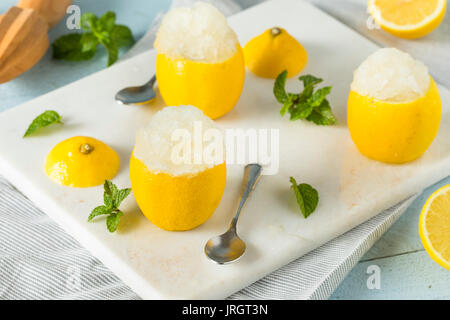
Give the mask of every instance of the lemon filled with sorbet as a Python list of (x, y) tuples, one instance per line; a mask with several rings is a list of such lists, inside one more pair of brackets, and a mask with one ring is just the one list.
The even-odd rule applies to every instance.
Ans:
[(212, 120), (203, 114), (201, 110), (191, 106), (167, 107), (156, 113), (145, 128), (140, 129), (137, 134), (135, 146), (130, 160), (130, 176), (132, 189), (138, 205), (145, 216), (154, 224), (162, 229), (172, 231), (182, 231), (192, 229), (202, 224), (209, 219), (219, 204), (225, 188), (226, 180), (226, 167), (224, 155), (223, 137), (220, 130)]
[(405, 163), (419, 158), (430, 146), (437, 134), (440, 125), (442, 108), (440, 95), (436, 84), (429, 74), (426, 66), (421, 62), (414, 59), (408, 54), (393, 48), (384, 48), (377, 51), (367, 58), (355, 71), (347, 106), (347, 118), (349, 130), (354, 143), (362, 154), (372, 159), (388, 163)]
[(226, 19), (216, 8), (209, 4), (200, 2), (195, 4), (190, 8), (175, 8), (165, 15), (158, 31), (154, 45), (157, 51), (156, 66), (156, 73), (159, 90), (166, 104), (170, 106), (193, 105), (200, 109), (209, 117), (213, 119), (219, 118), (233, 109), (239, 99), (244, 85), (245, 71), (243, 52), (235, 33), (228, 24)]
[(117, 153), (110, 147), (101, 141), (94, 138), (82, 136), (77, 136), (65, 140), (59, 143), (51, 150), (46, 159), (45, 167), (45, 171), (52, 181), (61, 185), (80, 188), (96, 186), (102, 184), (107, 180), (112, 179), (118, 172), (120, 165), (120, 159)]

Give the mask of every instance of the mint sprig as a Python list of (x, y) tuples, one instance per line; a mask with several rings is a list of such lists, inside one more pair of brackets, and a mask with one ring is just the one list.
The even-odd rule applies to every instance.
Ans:
[(306, 75), (299, 77), (299, 80), (303, 82), (304, 89), (301, 93), (297, 94), (286, 92), (285, 87), (288, 73), (285, 69), (276, 79), (273, 90), (274, 95), (278, 102), (283, 105), (280, 111), (281, 116), (284, 116), (289, 111), (291, 121), (299, 120), (302, 119), (313, 122), (318, 125), (334, 125), (337, 121), (331, 110), (331, 106), (326, 98), (328, 94), (330, 94), (332, 87), (329, 86), (321, 88), (315, 91), (315, 86), (323, 81), (323, 80), (312, 75)]
[(55, 40), (52, 45), (53, 49), (53, 58), (71, 61), (91, 60), (96, 54), (98, 45), (105, 47), (108, 53), (108, 66), (112, 65), (119, 59), (119, 48), (131, 46), (134, 42), (134, 38), (130, 29), (123, 25), (116, 24), (116, 13), (109, 11), (99, 18), (94, 13), (84, 13), (81, 17), (80, 24), (84, 33), (75, 33), (62, 36)]
[(41, 128), (44, 127), (52, 125), (52, 124), (61, 123), (61, 116), (55, 111), (51, 110), (47, 110), (35, 118), (29, 126), (25, 133), (23, 137), (27, 137), (33, 134)]
[(291, 187), (294, 191), (298, 205), (305, 219), (314, 212), (318, 204), (319, 196), (317, 190), (310, 185), (305, 183), (297, 184), (296, 180), (292, 177), (290, 177)]
[(88, 218), (88, 222), (92, 221), (96, 217), (103, 215), (107, 215), (106, 224), (107, 228), (111, 233), (116, 231), (121, 218), (123, 216), (123, 212), (118, 209), (120, 205), (126, 197), (130, 194), (131, 190), (130, 188), (121, 189), (119, 190), (115, 184), (108, 180), (106, 180), (104, 184), (104, 205), (99, 206), (93, 209), (91, 213)]

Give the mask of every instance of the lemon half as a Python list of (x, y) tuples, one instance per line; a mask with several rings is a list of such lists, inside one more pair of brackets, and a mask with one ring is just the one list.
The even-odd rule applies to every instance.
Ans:
[(164, 18), (158, 31), (154, 46), (157, 50), (156, 69), (159, 90), (166, 104), (170, 106), (187, 105), (193, 105), (200, 109), (209, 117), (213, 119), (219, 118), (233, 109), (239, 99), (243, 88), (245, 76), (245, 68), (243, 52), (236, 35), (229, 26), (225, 17), (212, 5), (204, 3), (197, 3), (191, 8), (176, 8), (170, 11)]
[[(173, 138), (179, 133), (194, 138), (194, 133), (196, 126), (200, 125), (203, 133), (209, 130), (218, 130), (212, 120), (207, 117), (197, 108), (186, 106), (167, 107), (154, 115), (147, 127), (140, 130), (137, 135), (135, 147), (131, 157), (130, 166), (130, 176), (132, 189), (137, 202), (144, 215), (154, 224), (163, 229), (171, 231), (181, 231), (193, 229), (209, 219), (219, 204), (223, 194), (226, 182), (226, 167), (223, 153), (210, 161), (195, 161), (196, 153), (193, 139), (186, 145), (187, 149), (183, 151), (190, 155), (185, 161), (178, 161), (174, 158), (174, 154), (178, 154), (177, 148), (180, 142)], [(205, 145), (200, 152), (201, 154), (210, 145), (204, 141)], [(223, 151), (223, 139), (218, 146)]]
[(450, 185), (446, 185), (435, 192), (431, 195), (423, 207), (419, 221), (419, 234), (424, 247), (432, 259), (440, 265), (450, 271)]
[(282, 71), (287, 70), (289, 79), (297, 74), (306, 66), (308, 58), (307, 52), (303, 46), (283, 28), (274, 27), (257, 36), (249, 41), (244, 47), (244, 53), (246, 66), (256, 75), (265, 78), (275, 79)]
[(417, 159), (428, 149), (437, 134), (440, 124), (442, 108), (439, 92), (435, 83), (428, 73), (427, 69), (421, 62), (414, 60), (411, 56), (396, 49), (387, 48), (379, 50), (372, 55), (356, 70), (348, 99), (347, 110), (347, 119), (349, 131), (354, 142), (360, 152), (369, 158), (389, 163), (403, 163)]
[(440, 25), (445, 15), (446, 9), (446, 0), (368, 0), (368, 10), (376, 22), (386, 31), (396, 36), (403, 38), (412, 39), (422, 37), (431, 32)]
[(117, 174), (120, 164), (120, 159), (116, 152), (110, 147), (104, 143), (94, 138), (81, 136), (76, 136), (63, 141), (57, 144), (50, 152), (47, 157), (45, 165), (45, 171), (50, 178), (55, 182), (62, 185), (73, 187), (90, 187), (103, 184), (105, 180), (110, 180)]

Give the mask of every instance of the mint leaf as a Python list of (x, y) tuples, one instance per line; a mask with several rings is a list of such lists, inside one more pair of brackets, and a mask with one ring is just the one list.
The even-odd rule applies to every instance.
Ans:
[(318, 78), (312, 75), (304, 75), (299, 77), (299, 80), (302, 81), (305, 88), (308, 86), (312, 85), (313, 86), (322, 82), (324, 80), (319, 78)]
[(281, 103), (285, 103), (288, 98), (288, 96), (285, 90), (285, 86), (287, 78), (288, 73), (286, 69), (276, 78), (273, 90), (276, 100)]
[(80, 25), (84, 33), (82, 34), (79, 33), (69, 34), (56, 39), (52, 45), (53, 49), (53, 57), (56, 59), (62, 59), (70, 61), (79, 61), (92, 59), (96, 54), (99, 43), (106, 48), (108, 55), (107, 67), (113, 64), (119, 59), (119, 48), (130, 46), (134, 43), (134, 38), (130, 29), (125, 26), (116, 24), (116, 14), (110, 10), (99, 18), (94, 13), (84, 13), (81, 17)]
[(23, 137), (27, 137), (33, 134), (39, 129), (43, 127), (49, 126), (56, 123), (62, 123), (61, 120), (61, 116), (55, 111), (51, 110), (47, 110), (35, 118), (29, 126), (25, 133)]
[(80, 19), (80, 23), (81, 27), (84, 31), (92, 31), (92, 29), (95, 29), (95, 26), (98, 19), (96, 15), (93, 13), (88, 13), (83, 13)]
[(121, 218), (123, 215), (124, 214), (120, 211), (118, 211), (110, 214), (107, 218), (106, 223), (108, 231), (112, 233), (116, 231)]
[(83, 34), (80, 40), (82, 53), (83, 52), (96, 52), (99, 42), (98, 40), (93, 33), (89, 32)]
[(328, 94), (330, 94), (331, 90), (331, 87), (326, 87), (322, 88), (313, 93), (313, 94), (308, 100), (308, 101), (312, 107), (316, 107), (320, 106), (325, 99)]
[(104, 204), (109, 208), (116, 208), (116, 206), (114, 204), (114, 200), (118, 191), (117, 187), (110, 181), (108, 180), (106, 180), (104, 184)]
[(75, 33), (74, 34), (70, 34), (59, 37), (52, 45), (54, 59), (72, 61), (77, 61), (88, 60), (92, 58), (95, 54), (96, 50), (83, 51), (83, 46), (81, 40), (83, 35)]
[(104, 205), (99, 206), (94, 209), (88, 217), (88, 221), (90, 221), (96, 217), (100, 215), (108, 215), (106, 221), (107, 229), (111, 232), (115, 232), (123, 214), (119, 209), (119, 207), (123, 200), (130, 194), (131, 190), (130, 188), (127, 188), (119, 190), (115, 184), (108, 180), (106, 180), (104, 184), (104, 192), (103, 196), (104, 200)]
[(118, 60), (119, 52), (118, 46), (117, 48), (115, 44), (109, 44), (111, 45), (107, 45), (106, 47), (108, 54), (108, 61), (107, 65), (108, 67), (115, 63)]
[(109, 194), (105, 192), (104, 195), (104, 205), (109, 208), (112, 209), (113, 207), (113, 197)]
[(107, 206), (102, 205), (95, 208), (91, 213), (88, 218), (88, 221), (90, 221), (94, 218), (100, 215), (110, 214), (112, 213), (111, 208), (105, 207)]
[(128, 27), (121, 25), (115, 25), (112, 30), (111, 33), (111, 37), (113, 42), (119, 47), (127, 47), (133, 45), (135, 41), (131, 31)]
[(318, 204), (319, 198), (319, 196), (317, 190), (312, 187), (311, 185), (303, 183), (303, 184), (298, 185), (298, 188), (302, 196), (305, 210), (306, 211), (302, 212), (305, 218), (306, 218), (314, 212)]
[(116, 208), (119, 207), (123, 200), (130, 194), (131, 190), (131, 188), (125, 188), (127, 189), (122, 189), (118, 191), (114, 199), (113, 200), (114, 205)]
[(313, 122), (318, 125), (332, 125), (337, 123), (337, 121), (331, 110), (331, 108), (328, 101), (324, 100), (321, 105), (317, 108), (314, 109), (314, 110), (308, 118), (308, 120)]
[(337, 122), (335, 117), (332, 112), (328, 101), (326, 98), (331, 92), (332, 87), (330, 86), (321, 88), (314, 92), (315, 86), (323, 81), (323, 80), (312, 75), (304, 75), (299, 77), (299, 80), (303, 82), (304, 87), (302, 92), (298, 94), (288, 93), (285, 90), (285, 86), (287, 75), (287, 71), (283, 71), (277, 78), (274, 85), (274, 94), (279, 103), (283, 103), (280, 113), (283, 117), (288, 111), (290, 114), (290, 120), (293, 121), (303, 119), (313, 122), (319, 125), (331, 125)]
[(284, 116), (289, 109), (293, 106), (296, 99), (298, 99), (298, 95), (290, 94), (288, 94), (288, 96), (286, 100), (283, 105), (283, 106), (280, 111), (281, 116)]
[(303, 183), (298, 185), (296, 181), (293, 177), (290, 177), (291, 186), (294, 191), (298, 205), (304, 217), (306, 218), (312, 214), (315, 210), (318, 204), (319, 198), (318, 192), (311, 185)]
[(306, 118), (312, 113), (313, 109), (313, 108), (310, 104), (304, 103), (300, 103), (302, 104), (298, 104), (295, 109), (294, 108), (291, 112), (290, 120), (293, 121)]
[(116, 19), (116, 15), (114, 12), (108, 11), (103, 16), (102, 15), (98, 21), (98, 26), (102, 31), (106, 31), (111, 32), (113, 29), (115, 25)]

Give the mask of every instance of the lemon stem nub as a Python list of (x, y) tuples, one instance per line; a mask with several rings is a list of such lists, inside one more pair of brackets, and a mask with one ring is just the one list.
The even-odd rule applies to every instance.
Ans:
[(90, 145), (86, 143), (80, 146), (80, 151), (82, 154), (86, 154), (86, 155), (90, 153), (94, 150), (94, 149), (95, 148)]
[(273, 36), (277, 36), (281, 34), (281, 29), (279, 27), (275, 27), (271, 29), (271, 33)]

